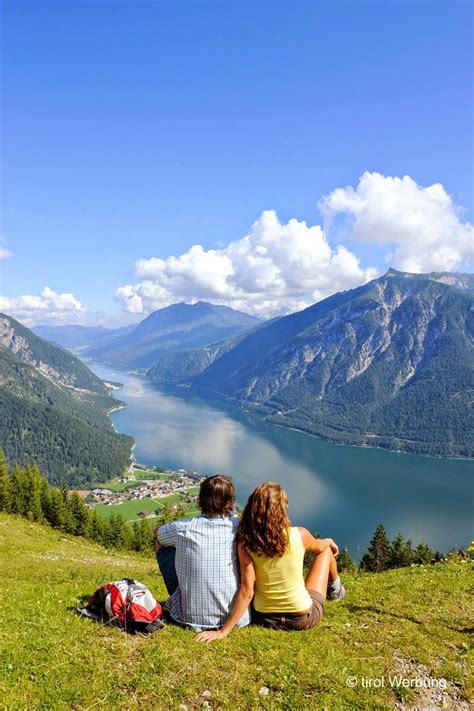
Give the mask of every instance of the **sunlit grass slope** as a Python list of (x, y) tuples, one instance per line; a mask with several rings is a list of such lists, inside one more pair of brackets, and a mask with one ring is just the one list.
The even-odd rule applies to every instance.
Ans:
[[(150, 638), (130, 637), (121, 632), (77, 617), (67, 609), (104, 582), (129, 575), (147, 584), (159, 599), (164, 599), (164, 587), (152, 560), (124, 553), (110, 553), (97, 546), (12, 516), (0, 515), (1, 626), (0, 669), (0, 708), (5, 709), (160, 709), (198, 708), (248, 709), (359, 709), (408, 708), (439, 705), (454, 709), (468, 708), (468, 629), (474, 627), (470, 612), (471, 563), (453, 563), (397, 570), (379, 574), (346, 574), (347, 595), (344, 601), (327, 605), (327, 614), (318, 629), (301, 633), (286, 633), (250, 628), (234, 632), (227, 640), (207, 646), (195, 644), (192, 633), (170, 625)], [(407, 678), (447, 678), (447, 691), (391, 689), (388, 676), (397, 674)], [(384, 679), (385, 686), (375, 689), (362, 686), (367, 678)], [(357, 677), (354, 689), (346, 684), (347, 677)]]

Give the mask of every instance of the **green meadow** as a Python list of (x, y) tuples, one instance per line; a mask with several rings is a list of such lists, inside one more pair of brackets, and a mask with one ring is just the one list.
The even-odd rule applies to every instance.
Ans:
[[(287, 633), (251, 627), (233, 632), (226, 640), (209, 645), (197, 645), (192, 632), (170, 625), (149, 638), (128, 636), (121, 631), (81, 619), (70, 610), (91, 595), (99, 585), (129, 575), (148, 585), (158, 599), (165, 599), (165, 588), (152, 558), (104, 548), (14, 516), (0, 514), (0, 563), (2, 572), (2, 623), (0, 627), (0, 708), (6, 711), (38, 709), (51, 711), (105, 709), (129, 711), (203, 709), (341, 710), (440, 708), (467, 711), (471, 690), (469, 632), (474, 626), (472, 599), (472, 563), (454, 562), (392, 570), (379, 574), (354, 572), (343, 577), (348, 591), (345, 600), (327, 605), (325, 617), (319, 627), (307, 632)], [(446, 690), (391, 687), (389, 679), (396, 675), (405, 679), (446, 680)], [(384, 680), (383, 686), (367, 686), (369, 679)]]

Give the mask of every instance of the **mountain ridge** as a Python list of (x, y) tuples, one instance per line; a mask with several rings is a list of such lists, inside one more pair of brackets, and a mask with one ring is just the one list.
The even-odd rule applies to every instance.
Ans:
[(14, 319), (4, 314), (0, 314), (0, 407), (2, 414), (0, 422), (0, 441), (10, 462), (21, 465), (37, 462), (53, 483), (77, 484), (86, 481), (104, 480), (122, 472), (129, 463), (132, 438), (116, 433), (107, 415), (108, 411), (121, 403), (111, 397), (109, 388), (69, 351), (42, 339)]
[(202, 347), (224, 340), (252, 327), (260, 322), (258, 318), (230, 308), (200, 301), (193, 304), (180, 302), (151, 313), (132, 330), (114, 341), (103, 346), (93, 347), (85, 350), (83, 354), (92, 359), (120, 367), (135, 368), (147, 370), (158, 362), (165, 353), (178, 351), (195, 347)]
[(336, 294), (300, 312), (279, 318), (244, 336), (235, 347), (227, 350), (203, 371), (189, 380), (194, 387), (260, 410), (272, 422), (289, 426), (342, 443), (385, 447), (406, 451), (445, 456), (474, 456), (474, 444), (471, 431), (472, 405), (469, 393), (474, 391), (474, 301), (471, 291), (474, 279), (471, 275), (454, 275), (455, 283), (446, 283), (436, 275), (408, 275), (391, 270), (385, 275), (354, 289)]

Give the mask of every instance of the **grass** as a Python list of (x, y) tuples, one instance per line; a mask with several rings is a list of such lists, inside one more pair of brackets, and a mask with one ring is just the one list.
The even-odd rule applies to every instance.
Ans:
[(134, 473), (136, 480), (167, 480), (171, 476), (171, 472), (163, 472), (159, 473), (153, 470), (141, 471), (135, 469)]
[[(139, 520), (138, 513), (141, 511), (155, 511), (163, 507), (166, 503), (173, 504), (182, 502), (184, 500), (181, 494), (174, 494), (167, 496), (154, 499), (146, 498), (132, 501), (126, 500), (121, 504), (114, 504), (110, 505), (102, 504), (97, 504), (95, 508), (98, 514), (103, 517), (109, 517), (114, 514), (120, 513), (126, 521), (130, 521)], [(185, 513), (186, 516), (194, 515), (197, 511), (196, 504), (190, 504)]]
[(97, 504), (95, 507), (96, 513), (102, 517), (107, 518), (114, 514), (120, 514), (126, 521), (131, 521), (139, 519), (138, 514), (141, 511), (154, 511), (160, 508), (160, 504), (155, 499), (145, 498), (140, 500), (132, 501), (125, 500), (122, 504), (115, 504), (111, 505), (101, 504)]
[[(468, 707), (468, 631), (473, 625), (469, 586), (472, 582), (472, 564), (449, 563), (391, 571), (378, 575), (346, 574), (347, 597), (339, 603), (328, 604), (323, 622), (314, 630), (300, 633), (285, 633), (251, 627), (233, 632), (227, 640), (204, 647), (194, 642), (192, 632), (170, 625), (150, 638), (130, 637), (122, 632), (81, 619), (68, 610), (104, 582), (131, 575), (149, 586), (159, 600), (165, 598), (163, 584), (152, 559), (119, 552), (113, 553), (91, 544), (12, 516), (0, 515), (0, 562), (2, 573), (2, 623), (0, 629), (0, 707), (6, 710), (119, 709), (124, 710), (198, 708), (206, 707), (204, 691), (209, 691), (208, 702), (213, 709), (328, 709), (385, 709), (435, 705), (461, 710)], [(391, 689), (387, 675), (399, 673), (408, 678), (429, 675), (448, 679), (448, 688), (439, 704), (417, 691)], [(364, 688), (363, 678), (384, 678), (384, 688)], [(354, 689), (345, 683), (348, 676), (358, 679)], [(258, 692), (263, 686), (269, 690), (266, 696)]]

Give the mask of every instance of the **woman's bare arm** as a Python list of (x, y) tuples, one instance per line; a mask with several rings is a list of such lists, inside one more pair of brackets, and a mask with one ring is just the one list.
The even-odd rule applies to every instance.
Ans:
[(339, 548), (332, 538), (321, 539), (317, 539), (306, 529), (300, 526), (299, 529), (305, 550), (309, 550), (317, 554), (330, 547), (334, 556), (337, 556), (339, 552)]
[(230, 633), (247, 609), (254, 595), (255, 579), (255, 572), (252, 560), (242, 544), (238, 544), (238, 554), (240, 566), (241, 582), (240, 588), (232, 611), (229, 617), (223, 626), (218, 630), (201, 632), (195, 637), (195, 641), (204, 642), (209, 642), (218, 639), (223, 639)]

